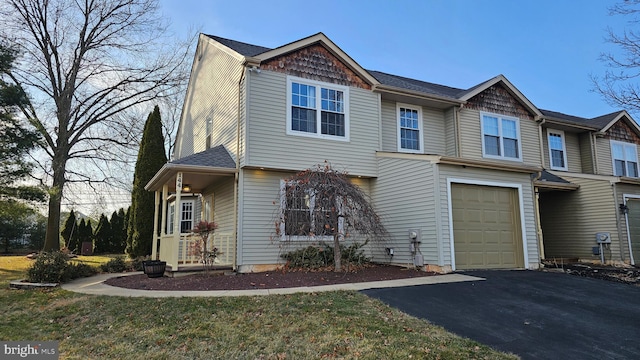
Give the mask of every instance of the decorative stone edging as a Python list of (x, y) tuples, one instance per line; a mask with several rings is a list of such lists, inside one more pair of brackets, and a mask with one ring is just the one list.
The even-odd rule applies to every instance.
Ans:
[(29, 290), (34, 289), (44, 289), (57, 287), (61, 284), (57, 283), (33, 283), (29, 282), (25, 279), (21, 279), (19, 280), (15, 280), (10, 282), (10, 288), (13, 289)]

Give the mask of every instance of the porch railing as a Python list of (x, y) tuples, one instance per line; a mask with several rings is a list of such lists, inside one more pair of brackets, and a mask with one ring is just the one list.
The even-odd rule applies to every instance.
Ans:
[[(173, 235), (167, 235), (160, 237), (159, 254), (161, 260), (166, 261), (173, 271), (177, 270), (181, 267), (189, 267), (201, 265), (199, 256), (196, 251), (192, 251), (197, 245), (200, 240), (200, 236), (193, 234), (181, 234), (177, 242)], [(208, 242), (208, 250), (212, 251), (215, 246), (219, 252), (214, 262), (215, 266), (233, 266), (235, 255), (235, 244), (233, 240), (233, 234), (227, 233), (214, 233)]]

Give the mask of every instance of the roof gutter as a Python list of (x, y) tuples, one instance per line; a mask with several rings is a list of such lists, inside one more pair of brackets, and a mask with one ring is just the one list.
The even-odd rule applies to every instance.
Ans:
[(169, 177), (173, 176), (173, 173), (182, 172), (200, 173), (221, 174), (227, 174), (231, 175), (237, 173), (236, 168), (229, 168), (215, 167), (196, 165), (176, 164), (172, 163), (168, 163), (163, 166), (145, 186), (145, 190), (151, 191), (159, 185), (164, 184)]
[(416, 98), (429, 100), (443, 103), (447, 104), (454, 105), (466, 104), (466, 101), (451, 98), (432, 94), (428, 94), (423, 92), (411, 90), (385, 85), (380, 84), (380, 85), (372, 85), (372, 91), (384, 92), (384, 93), (400, 95), (410, 96)]

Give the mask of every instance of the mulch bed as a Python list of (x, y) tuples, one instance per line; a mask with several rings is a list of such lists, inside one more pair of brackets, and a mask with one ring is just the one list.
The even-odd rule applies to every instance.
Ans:
[(633, 285), (640, 286), (640, 268), (632, 266), (622, 267), (607, 266), (592, 264), (573, 263), (571, 264), (556, 265), (555, 267), (563, 271), (568, 274), (577, 276), (593, 278)]
[(339, 284), (401, 279), (437, 275), (432, 273), (393, 266), (379, 265), (374, 265), (347, 272), (319, 271), (275, 271), (256, 273), (248, 273), (231, 275), (217, 274), (206, 274), (202, 273), (176, 277), (148, 278), (145, 274), (116, 277), (104, 281), (109, 285), (131, 289), (154, 290), (187, 291), (197, 290), (201, 291), (212, 290), (244, 290), (301, 287)]

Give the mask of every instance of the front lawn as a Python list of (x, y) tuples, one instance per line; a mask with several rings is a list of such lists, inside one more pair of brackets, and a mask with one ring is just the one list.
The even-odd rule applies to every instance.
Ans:
[(349, 359), (507, 359), (515, 357), (494, 351), (480, 344), (460, 338), (426, 322), (409, 316), (356, 292), (336, 292), (230, 298), (167, 298), (163, 299), (92, 296), (72, 293), (59, 289), (46, 291), (8, 290), (8, 278), (23, 278), (27, 262), (9, 257), (0, 257), (0, 275), (3, 279), (0, 291), (0, 306), (3, 310), (3, 320), (0, 324), (0, 338), (4, 341), (33, 340), (60, 340), (61, 358), (158, 359), (200, 358), (207, 359), (307, 359), (332, 358)]

